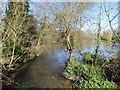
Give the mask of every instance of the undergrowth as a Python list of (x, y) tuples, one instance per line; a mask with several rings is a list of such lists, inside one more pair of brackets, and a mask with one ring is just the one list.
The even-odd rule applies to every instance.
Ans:
[(80, 62), (76, 60), (75, 61), (69, 62), (68, 66), (67, 66), (65, 71), (64, 74), (69, 77), (73, 75), (75, 75), (80, 76), (79, 80), (75, 81), (72, 86), (77, 89), (80, 88), (114, 88), (116, 87), (114, 82), (110, 81), (112, 82), (108, 81), (108, 80), (105, 75), (104, 73), (99, 66), (95, 66), (88, 64), (82, 63), (84, 62)]

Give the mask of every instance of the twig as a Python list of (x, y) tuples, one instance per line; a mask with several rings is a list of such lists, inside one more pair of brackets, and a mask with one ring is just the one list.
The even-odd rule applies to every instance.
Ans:
[(15, 37), (14, 38), (14, 43), (13, 48), (12, 55), (10, 63), (10, 67), (12, 63), (13, 63), (15, 50), (16, 42), (16, 33), (14, 32)]
[[(107, 10), (106, 12), (106, 7), (104, 2), (104, 7), (106, 15), (107, 16), (109, 21), (109, 25), (114, 34), (118, 40), (119, 42), (120, 40), (120, 39), (116, 32), (114, 30), (112, 26), (111, 22), (116, 16), (111, 20), (110, 19), (110, 15), (109, 17)], [(119, 11), (118, 15), (120, 13)]]
[[(4, 77), (10, 81), (10, 82), (20, 86), (23, 87), (25, 87), (23, 85), (19, 84), (19, 83), (12, 80), (8, 77), (5, 75), (1, 73), (3, 77)], [(2, 81), (3, 81), (3, 80), (2, 79)], [(5, 82), (5, 81), (4, 80), (4, 82)], [(7, 83), (7, 82), (6, 81), (6, 83)]]
[(109, 21), (111, 22), (119, 15), (120, 11), (113, 17), (114, 18)]
[(23, 54), (16, 58), (14, 62), (12, 63), (15, 64), (17, 60), (23, 56), (27, 51), (27, 49)]

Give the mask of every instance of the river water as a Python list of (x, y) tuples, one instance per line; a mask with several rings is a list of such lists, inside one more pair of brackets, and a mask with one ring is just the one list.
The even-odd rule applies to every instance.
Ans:
[[(23, 86), (27, 88), (29, 87), (36, 88), (70, 88), (70, 84), (71, 84), (69, 80), (67, 80), (62, 76), (62, 72), (63, 72), (65, 66), (65, 62), (66, 62), (69, 56), (68, 52), (64, 51), (64, 49), (60, 49), (58, 50), (52, 50), (54, 51), (44, 53), (39, 56), (34, 60), (25, 68), (24, 69), (22, 72), (22, 73), (19, 77), (19, 83)], [(101, 41), (100, 47), (100, 51), (102, 51), (100, 54), (106, 57), (110, 57), (116, 52), (118, 52), (118, 48), (113, 45), (112, 43), (102, 42)], [(87, 44), (85, 44), (83, 48), (80, 50), (83, 52), (88, 52), (95, 53), (96, 46), (96, 42), (93, 42), (91, 45)], [(76, 48), (75, 52), (74, 50), (75, 56), (79, 61), (82, 60), (83, 57), (78, 53), (77, 54)], [(111, 52), (113, 53), (108, 53)]]

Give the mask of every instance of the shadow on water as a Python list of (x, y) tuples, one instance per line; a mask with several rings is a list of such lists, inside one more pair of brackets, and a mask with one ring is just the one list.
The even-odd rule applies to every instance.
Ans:
[[(19, 83), (25, 87), (42, 88), (70, 88), (70, 81), (65, 79), (62, 75), (62, 73), (65, 67), (65, 63), (69, 57), (69, 53), (64, 51), (65, 50), (62, 49), (58, 50), (54, 50), (50, 52), (42, 54), (39, 56), (34, 60), (22, 71), (22, 75), (20, 77), (20, 81)], [(101, 42), (100, 50), (103, 52), (101, 54), (107, 57), (108, 57), (109, 57), (113, 55), (113, 53), (109, 54), (108, 54), (108, 51), (117, 50), (117, 49), (118, 48), (114, 49), (115, 47), (112, 46), (112, 48), (107, 46), (108, 44), (104, 42)], [(95, 53), (96, 46), (96, 42), (93, 42), (91, 45), (91, 46), (87, 44), (84, 46), (86, 48), (82, 48), (82, 52), (88, 52)], [(83, 59), (83, 58), (80, 54), (75, 51), (75, 56), (79, 61)], [(110, 55), (108, 56), (107, 55), (107, 54)]]

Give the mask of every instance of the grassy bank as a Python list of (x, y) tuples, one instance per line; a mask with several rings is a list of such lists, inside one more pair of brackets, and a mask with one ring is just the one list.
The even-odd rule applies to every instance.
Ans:
[(119, 76), (120, 70), (119, 68), (120, 64), (118, 57), (117, 56), (115, 60), (115, 58), (108, 61), (104, 61), (106, 60), (104, 57), (100, 56), (98, 56), (96, 60), (94, 59), (93, 61), (94, 55), (95, 54), (85, 53), (83, 54), (84, 58), (82, 62), (75, 60), (71, 62), (69, 62), (67, 67), (66, 68), (64, 72), (64, 76), (68, 79), (70, 79), (72, 82), (72, 87), (76, 89), (83, 88), (115, 88), (119, 87), (119, 81), (118, 81), (120, 78)]

